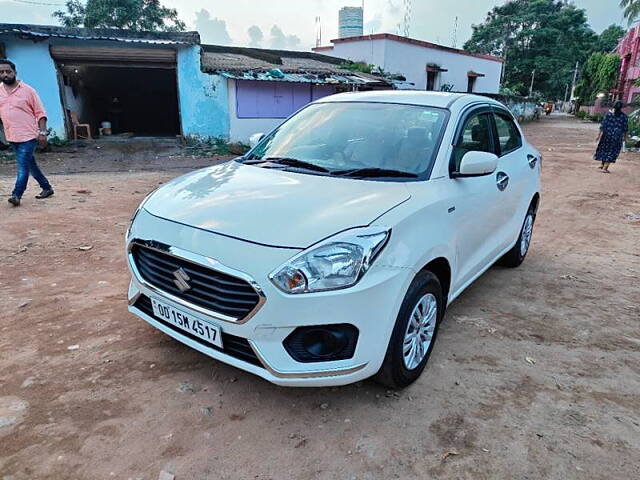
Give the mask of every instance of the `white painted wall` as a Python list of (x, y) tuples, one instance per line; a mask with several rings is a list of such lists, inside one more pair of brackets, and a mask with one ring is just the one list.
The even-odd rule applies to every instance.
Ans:
[(65, 85), (64, 89), (66, 104), (67, 108), (74, 112), (78, 115), (80, 122), (83, 123), (84, 100), (83, 100), (82, 96), (78, 91), (78, 96), (76, 97), (73, 92), (73, 88), (69, 85)]
[(276, 118), (260, 118), (250, 119), (237, 117), (236, 98), (236, 84), (235, 80), (227, 79), (228, 93), (228, 109), (230, 121), (230, 131), (229, 136), (231, 141), (238, 142), (249, 143), (249, 137), (255, 133), (262, 133), (266, 134), (270, 132), (282, 123), (286, 119)]
[(453, 83), (455, 91), (466, 92), (468, 79), (467, 73), (472, 70), (486, 76), (477, 78), (474, 91), (480, 93), (499, 93), (502, 66), (501, 62), (407, 43), (390, 39), (367, 40), (343, 42), (336, 43), (333, 49), (320, 52), (329, 55), (356, 61), (362, 61), (379, 66), (389, 73), (399, 73), (405, 76), (408, 81), (415, 84), (413, 88), (420, 90), (426, 90), (427, 77), (426, 66), (432, 62), (449, 71), (440, 73), (436, 85), (436, 90), (444, 83)]
[(320, 51), (318, 53), (359, 62), (376, 65), (385, 69), (385, 57), (386, 39), (373, 39), (375, 40), (352, 41), (335, 44), (333, 49)]

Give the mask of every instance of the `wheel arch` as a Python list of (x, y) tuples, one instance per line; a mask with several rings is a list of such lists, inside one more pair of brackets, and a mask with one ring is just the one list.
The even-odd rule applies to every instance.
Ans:
[(429, 271), (437, 277), (441, 285), (443, 292), (443, 297), (446, 305), (448, 302), (448, 297), (450, 292), (451, 282), (451, 266), (448, 260), (444, 257), (438, 257), (428, 262), (419, 272)]
[(540, 201), (540, 193), (536, 192), (531, 201), (530, 205), (530, 209), (532, 209), (535, 216), (537, 213)]

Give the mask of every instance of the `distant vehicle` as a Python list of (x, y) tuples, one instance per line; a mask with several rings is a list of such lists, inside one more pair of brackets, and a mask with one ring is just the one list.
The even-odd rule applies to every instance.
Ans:
[(348, 384), (373, 376), (386, 385), (399, 389), (417, 380), (429, 360), (446, 307), (497, 260), (512, 268), (521, 264), (528, 252), (540, 196), (540, 153), (526, 141), (515, 119), (503, 105), (488, 98), (463, 94), (420, 92), (372, 92), (341, 94), (322, 99), (303, 108), (267, 136), (259, 134), (255, 145), (244, 157), (182, 176), (162, 186), (142, 202), (127, 233), (127, 255), (132, 277), (129, 293), (129, 310), (158, 329), (202, 353), (284, 386), (320, 386)]
[(544, 104), (544, 108), (545, 114), (546, 116), (550, 115), (553, 111), (554, 107), (553, 103), (549, 102), (547, 102)]

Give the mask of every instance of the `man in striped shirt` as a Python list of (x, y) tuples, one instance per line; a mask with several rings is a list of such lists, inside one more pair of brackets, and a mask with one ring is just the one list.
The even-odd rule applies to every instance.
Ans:
[(16, 66), (8, 60), (0, 58), (0, 118), (2, 122), (6, 139), (12, 146), (15, 152), (18, 170), (15, 187), (8, 202), (14, 206), (19, 206), (28, 182), (29, 174), (38, 182), (42, 190), (35, 198), (42, 199), (49, 197), (54, 194), (52, 187), (38, 166), (34, 157), (34, 153), (38, 145), (45, 147), (47, 143), (47, 118), (42, 102), (33, 88), (16, 78)]

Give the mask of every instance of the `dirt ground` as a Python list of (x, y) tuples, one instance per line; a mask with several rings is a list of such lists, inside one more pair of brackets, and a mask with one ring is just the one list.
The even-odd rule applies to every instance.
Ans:
[[(136, 171), (185, 170), (197, 168), (209, 165), (213, 162), (234, 156), (209, 158), (198, 155), (190, 155), (189, 148), (180, 148), (175, 138), (137, 138), (125, 139), (111, 137), (94, 141), (80, 141), (64, 147), (50, 147), (47, 152), (38, 154), (38, 162), (48, 175), (56, 175), (80, 173), (107, 173)], [(15, 162), (12, 156), (6, 161), (11, 150), (7, 148), (0, 151), (0, 177), (15, 175)], [(2, 194), (12, 191), (10, 185), (5, 188), (3, 183)]]
[(132, 211), (148, 190), (180, 172), (162, 171), (52, 175), (57, 195), (43, 202), (32, 199), (37, 187), (31, 184), (22, 207), (14, 210), (5, 203), (14, 179), (6, 167), (0, 177), (0, 379), (0, 477), (4, 480), (43, 479), (157, 479), (163, 470), (183, 479), (550, 479), (640, 479), (640, 155), (626, 154), (612, 169), (612, 175), (602, 175), (591, 158), (597, 126), (559, 115), (525, 126), (528, 137), (543, 153), (543, 199), (529, 256), (521, 268), (512, 270), (494, 267), (457, 300), (449, 310), (428, 368), (418, 382), (402, 392), (390, 392), (369, 381), (341, 388), (285, 389), (196, 353), (127, 313), (126, 305), (127, 271), (124, 260), (124, 233)]

